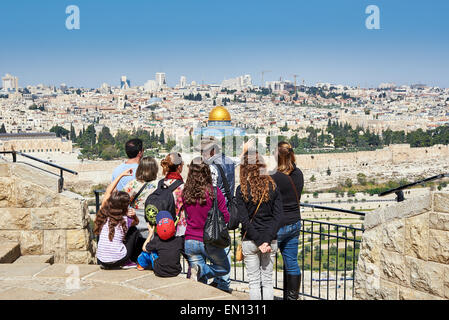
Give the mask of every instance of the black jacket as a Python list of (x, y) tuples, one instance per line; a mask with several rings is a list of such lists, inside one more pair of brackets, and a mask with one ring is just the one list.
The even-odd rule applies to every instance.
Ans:
[(283, 214), (281, 220), (280, 227), (287, 225), (293, 224), (300, 220), (300, 210), (298, 200), (300, 200), (302, 191), (304, 186), (304, 181), (303, 174), (301, 170), (295, 166), (295, 168), (290, 174), (290, 178), (292, 179), (297, 191), (298, 199), (296, 197), (295, 190), (293, 189), (291, 181), (287, 175), (278, 171), (272, 175), (273, 180), (275, 181), (277, 186), (280, 190), (282, 196), (283, 208)]
[[(258, 247), (265, 242), (270, 244), (272, 240), (277, 239), (277, 233), (279, 229), (279, 225), (282, 214), (282, 201), (279, 189), (276, 187), (273, 191), (270, 187), (269, 196), (269, 202), (262, 202), (251, 224), (250, 221), (259, 203), (253, 204), (251, 194), (248, 198), (248, 202), (244, 201), (241, 189), (241, 186), (238, 186), (236, 192), (236, 196), (239, 214), (239, 219), (242, 225), (242, 238), (247, 230), (245, 240), (253, 240)], [(250, 190), (249, 184), (247, 189)]]
[(184, 237), (173, 237), (167, 240), (161, 240), (156, 232), (153, 239), (147, 244), (146, 249), (147, 252), (156, 251), (158, 258), (154, 262), (154, 266), (153, 270), (156, 275), (160, 277), (174, 277), (180, 274), (182, 270), (180, 262), (180, 255), (184, 253)]

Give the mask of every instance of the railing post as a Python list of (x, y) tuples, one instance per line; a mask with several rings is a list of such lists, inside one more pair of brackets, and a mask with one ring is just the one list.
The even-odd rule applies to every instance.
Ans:
[(99, 192), (98, 190), (94, 190), (96, 203), (96, 212), (98, 212), (100, 208), (99, 197)]
[(17, 155), (15, 151), (12, 152), (13, 159), (13, 163), (16, 163), (17, 159)]
[(63, 171), (61, 168), (60, 173), (60, 177), (58, 181), (58, 193), (61, 193), (63, 190), (64, 180), (63, 175)]

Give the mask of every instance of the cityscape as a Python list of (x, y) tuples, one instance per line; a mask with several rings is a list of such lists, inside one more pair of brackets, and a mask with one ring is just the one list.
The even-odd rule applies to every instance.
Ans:
[[(297, 260), (302, 274), (300, 300), (449, 299), (449, 103), (447, 19), (448, 2), (436, 0), (434, 6), (411, 0), (407, 6), (385, 0), (336, 3), (332, 1), (274, 3), (269, 1), (219, 3), (204, 1), (131, 2), (79, 0), (70, 4), (19, 1), (25, 8), (9, 1), (0, 12), (0, 24), (6, 30), (1, 39), (7, 45), (0, 53), (0, 240), (0, 299), (80, 299), (134, 299), (248, 299), (250, 290), (245, 262), (236, 258), (237, 243), (243, 239), (239, 228), (229, 232), (232, 243), (229, 253), (231, 288), (227, 292), (188, 281), (188, 262), (182, 257), (182, 273), (166, 283), (149, 270), (101, 270), (97, 258), (99, 237), (93, 233), (104, 195), (109, 195), (113, 170), (125, 164), (136, 164), (124, 145), (137, 137), (143, 144), (138, 154), (157, 165), (154, 182), (164, 178), (163, 160), (175, 151), (181, 159), (170, 176), (186, 182), (191, 161), (200, 154), (201, 139), (213, 137), (221, 147), (221, 152), (235, 161), (235, 187), (240, 186), (240, 154), (246, 141), (252, 140), (272, 176), (278, 171), (278, 142), (289, 142), (289, 153), (304, 176), (302, 192), (297, 197), (300, 226)], [(281, 300), (289, 279), (280, 248), (273, 264), (273, 288), (276, 299)], [(74, 266), (76, 287), (65, 277)]]

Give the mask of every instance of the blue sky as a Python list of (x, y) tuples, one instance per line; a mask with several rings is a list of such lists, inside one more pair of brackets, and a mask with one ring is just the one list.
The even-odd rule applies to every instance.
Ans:
[[(260, 84), (262, 70), (270, 70), (264, 80), (293, 79), (292, 74), (296, 74), (309, 85), (320, 81), (363, 86), (376, 86), (382, 82), (395, 82), (399, 84), (425, 83), (449, 88), (449, 0), (414, 1), (410, 0), (317, 0), (313, 1), (297, 0), (266, 1), (262, 0), (229, 0), (225, 1), (205, 0), (182, 1), (174, 0), (133, 0), (125, 1), (103, 0), (16, 0), (1, 2), (0, 7), (0, 74), (10, 73), (19, 77), (19, 86), (42, 83), (58, 85), (63, 82), (71, 86), (99, 87), (103, 82), (118, 86), (121, 75), (127, 75), (133, 85), (143, 85), (146, 80), (153, 79), (156, 72), (166, 72), (168, 83), (175, 86), (181, 75), (186, 75), (189, 82), (220, 83), (223, 79), (251, 73), (254, 83)], [(65, 23), (67, 16), (65, 10), (68, 5), (77, 5), (80, 9), (81, 30), (66, 30)], [(369, 5), (377, 5), (380, 9), (380, 30), (367, 30), (365, 8)]]

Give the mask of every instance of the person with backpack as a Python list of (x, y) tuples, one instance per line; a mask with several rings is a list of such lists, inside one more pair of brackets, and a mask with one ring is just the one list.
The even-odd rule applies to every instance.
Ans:
[(274, 260), (277, 248), (277, 234), (282, 213), (282, 203), (281, 194), (273, 179), (268, 175), (267, 168), (262, 156), (256, 151), (252, 151), (244, 154), (240, 167), (240, 184), (236, 190), (236, 194), (239, 211), (240, 220), (242, 225), (242, 251), (249, 281), (249, 291), (251, 300), (273, 300), (274, 296), (273, 281), (272, 277)]
[[(225, 223), (229, 223), (229, 214), (226, 205), (226, 200), (219, 188), (213, 187), (211, 174), (208, 163), (207, 165), (200, 156), (193, 159), (189, 166), (189, 172), (183, 192), (183, 199), (187, 221), (187, 226), (185, 234), (185, 252), (188, 257), (189, 265), (192, 270), (192, 274), (191, 279), (207, 284), (208, 279), (228, 274), (230, 271), (230, 264), (225, 249), (204, 243), (204, 229), (209, 213), (213, 206), (215, 199), (217, 202), (217, 207), (218, 213), (223, 215)], [(207, 259), (211, 262), (209, 265)]]
[(127, 183), (123, 190), (130, 195), (131, 198), (130, 207), (134, 208), (139, 220), (137, 228), (143, 237), (147, 238), (149, 234), (147, 226), (145, 222), (144, 215), (145, 202), (148, 196), (156, 189), (156, 185), (152, 182), (157, 178), (158, 166), (156, 160), (152, 157), (143, 157), (140, 161), (136, 171), (135, 178)]
[[(234, 158), (228, 157), (222, 153), (219, 143), (214, 136), (206, 137), (201, 140), (199, 149), (204, 160), (208, 164), (209, 164), (212, 177), (213, 186), (219, 188), (221, 192), (225, 195), (227, 208), (231, 216), (229, 225), (228, 226), (229, 230), (233, 230), (237, 229), (239, 224), (237, 207), (234, 195), (235, 185), (235, 167), (239, 165), (241, 156), (243, 155), (253, 143), (253, 139), (250, 140), (243, 145), (242, 152), (240, 157)], [(230, 292), (230, 286), (231, 282), (230, 278), (230, 274), (226, 274), (226, 275), (214, 278), (211, 285), (226, 292)], [(231, 251), (229, 246), (226, 250), (229, 262), (231, 265)]]
[(299, 289), (301, 281), (301, 272), (298, 262), (298, 248), (301, 225), (300, 206), (300, 201), (301, 195), (304, 185), (304, 179), (302, 171), (296, 167), (295, 155), (292, 147), (288, 142), (280, 141), (274, 155), (277, 162), (276, 172), (271, 175), (282, 194), (283, 212), (279, 230), (277, 235), (279, 248), (283, 259), (284, 271), (284, 300), (297, 300), (299, 295)]
[[(161, 164), (165, 177), (158, 182), (156, 190), (151, 193), (147, 198), (145, 202), (145, 220), (153, 229), (156, 225), (156, 217), (159, 211), (167, 211), (171, 213), (177, 227), (177, 236), (182, 236), (184, 233), (183, 223), (185, 223), (185, 219), (183, 211), (182, 195), (183, 185), (183, 180), (180, 174), (183, 168), (183, 162), (180, 153), (170, 153), (161, 162)], [(181, 224), (178, 232), (178, 223)]]

